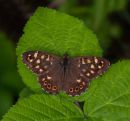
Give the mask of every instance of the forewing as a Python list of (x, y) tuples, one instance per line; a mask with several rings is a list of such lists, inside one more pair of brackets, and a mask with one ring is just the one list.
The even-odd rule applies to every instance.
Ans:
[(82, 76), (82, 75), (89, 79), (90, 80), (100, 75), (105, 72), (108, 68), (110, 64), (111, 63), (107, 60), (101, 57), (78, 57), (80, 58), (76, 58), (76, 59), (78, 63), (78, 67), (80, 71), (80, 75)]
[(28, 68), (38, 75), (39, 82), (41, 86), (46, 92), (54, 94), (60, 93), (59, 92), (61, 89), (61, 82), (60, 77), (61, 73), (64, 73), (61, 70), (61, 66), (59, 65), (60, 59), (59, 57), (52, 55), (39, 51), (30, 51), (23, 53), (23, 61), (27, 66)]
[(27, 67), (35, 73), (38, 74), (44, 74), (52, 65), (53, 67), (53, 65), (58, 58), (59, 57), (53, 56), (55, 55), (50, 55), (44, 52), (38, 51), (30, 51), (23, 53), (22, 58), (23, 56), (23, 61), (27, 66)]

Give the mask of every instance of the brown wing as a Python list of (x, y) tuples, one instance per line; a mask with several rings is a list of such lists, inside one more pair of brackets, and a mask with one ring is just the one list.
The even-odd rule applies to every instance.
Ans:
[(50, 55), (44, 52), (38, 51), (29, 51), (24, 53), (23, 54), (23, 61), (27, 66), (27, 67), (33, 71), (34, 73), (38, 74), (42, 74), (46, 72), (49, 68), (50, 66), (54, 66), (53, 65), (59, 58), (53, 55)]
[(103, 58), (99, 57), (77, 57), (79, 58), (75, 58), (70, 60), (70, 64), (66, 70), (66, 73), (65, 78), (67, 78), (63, 81), (65, 82), (64, 85), (64, 91), (68, 94), (73, 96), (78, 95), (79, 95), (87, 89), (89, 85), (90, 80), (96, 77), (106, 71), (110, 64), (109, 61)]
[(61, 91), (62, 91), (63, 84), (62, 77), (64, 73), (62, 66), (60, 65), (61, 59), (57, 59), (59, 60), (56, 60), (54, 64), (52, 65), (54, 66), (50, 66), (48, 70), (45, 74), (41, 75), (39, 75), (39, 81), (41, 85), (42, 88), (47, 92), (52, 94), (56, 94), (60, 92)]
[(52, 55), (39, 51), (30, 51), (23, 53), (23, 61), (28, 67), (30, 69), (35, 73), (38, 74), (39, 83), (40, 83), (42, 88), (47, 92), (50, 93), (55, 94), (59, 93), (59, 92), (61, 89), (61, 84), (60, 75), (63, 75), (60, 73), (64, 73), (61, 70), (61, 66), (59, 65), (60, 59), (59, 57)]
[(105, 72), (108, 68), (110, 64), (111, 63), (107, 60), (101, 57), (80, 57), (76, 59), (78, 62), (78, 67), (80, 71), (80, 74), (83, 75), (90, 80), (100, 75)]

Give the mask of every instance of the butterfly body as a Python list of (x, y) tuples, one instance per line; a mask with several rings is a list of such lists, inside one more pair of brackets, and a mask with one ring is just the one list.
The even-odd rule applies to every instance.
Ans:
[(23, 61), (28, 67), (30, 69), (35, 73), (38, 75), (39, 83), (40, 83), (42, 88), (47, 92), (54, 94), (56, 94), (62, 91), (66, 92), (69, 95), (74, 96), (79, 95), (87, 89), (89, 85), (91, 79), (95, 78), (96, 77), (106, 71), (110, 63), (109, 62), (109, 61), (103, 58), (99, 57), (88, 57), (90, 56), (82, 57), (70, 58), (69, 56), (65, 55), (64, 57), (60, 57), (53, 55), (40, 51), (29, 51), (24, 53), (23, 54)]

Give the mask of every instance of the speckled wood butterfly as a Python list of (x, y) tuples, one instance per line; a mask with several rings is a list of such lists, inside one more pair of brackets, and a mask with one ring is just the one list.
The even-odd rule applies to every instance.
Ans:
[(64, 91), (69, 95), (74, 96), (79, 95), (87, 89), (89, 85), (91, 79), (92, 79), (100, 75), (107, 70), (110, 64), (110, 62), (104, 58), (91, 56), (81, 57), (70, 58), (69, 56), (65, 55), (64, 57), (60, 57), (40, 51), (29, 51), (24, 53), (23, 54), (23, 61), (28, 67), (30, 69), (35, 73), (37, 74), (38, 78), (42, 88), (47, 92), (52, 94), (56, 94), (60, 92), (60, 91)]

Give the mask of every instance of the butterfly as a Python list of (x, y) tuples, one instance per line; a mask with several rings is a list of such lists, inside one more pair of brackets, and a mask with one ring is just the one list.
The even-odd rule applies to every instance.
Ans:
[(28, 51), (24, 53), (23, 53), (22, 57), (24, 65), (25, 63), (29, 69), (33, 71), (33, 73), (37, 74), (39, 82), (42, 88), (47, 92), (53, 94), (57, 94), (61, 91), (63, 91), (67, 93), (69, 95), (74, 96), (79, 95), (84, 92), (89, 87), (90, 81), (91, 80), (99, 75), (100, 75), (107, 70), (110, 64), (111, 63), (107, 60), (101, 57), (89, 56), (83, 57), (85, 56), (71, 58), (67, 55), (64, 55), (64, 57), (59, 57), (55, 55), (40, 51)]

